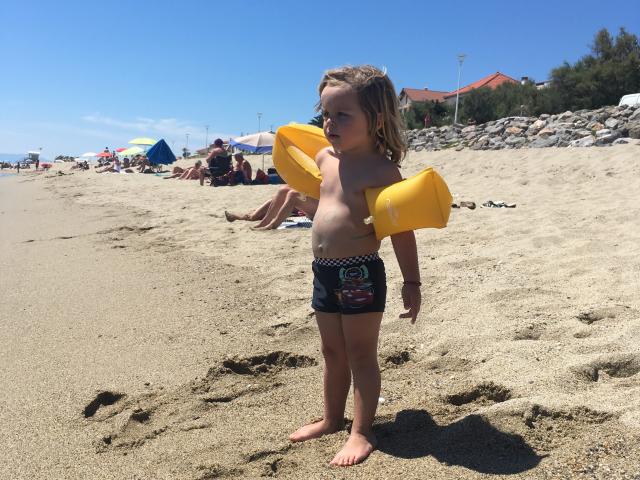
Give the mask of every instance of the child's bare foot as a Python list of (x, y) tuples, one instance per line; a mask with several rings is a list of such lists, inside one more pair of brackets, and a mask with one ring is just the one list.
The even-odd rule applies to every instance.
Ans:
[(240, 218), (240, 217), (230, 212), (226, 211), (224, 213), (227, 221), (230, 222), (232, 222)]
[(334, 433), (343, 428), (343, 423), (334, 423), (323, 419), (306, 425), (305, 425), (294, 432), (289, 436), (290, 441), (295, 442), (301, 442), (320, 437), (326, 434)]
[(375, 435), (372, 433), (368, 435), (352, 432), (342, 449), (338, 452), (330, 463), (331, 465), (342, 466), (349, 466), (357, 464), (365, 460), (375, 448), (377, 441)]

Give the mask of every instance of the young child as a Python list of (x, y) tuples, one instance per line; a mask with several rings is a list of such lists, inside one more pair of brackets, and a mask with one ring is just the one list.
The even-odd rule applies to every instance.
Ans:
[[(371, 225), (366, 225), (363, 220), (369, 216), (364, 189), (392, 184), (402, 179), (398, 165), (406, 150), (400, 129), (401, 123), (394, 86), (385, 73), (371, 66), (352, 67), (348, 66), (326, 72), (319, 86), (320, 100), (319, 104), (324, 120), (324, 132), (331, 145), (315, 157), (322, 176), (319, 202), (313, 223), (312, 236), (314, 284), (312, 305), (316, 312), (325, 364), (324, 375), (324, 411), (322, 420), (304, 426), (290, 435), (290, 441), (299, 442), (342, 430), (346, 400), (352, 379), (354, 384), (354, 416), (350, 437), (330, 463), (334, 465), (347, 466), (361, 462), (375, 449), (376, 441), (372, 428), (380, 391), (380, 374), (377, 359), (378, 336), (386, 299), (386, 279), (383, 261), (378, 255), (380, 244)], [(421, 305), (420, 278), (414, 232), (405, 232), (390, 237), (404, 279), (402, 296), (406, 312), (400, 315), (415, 322)]]

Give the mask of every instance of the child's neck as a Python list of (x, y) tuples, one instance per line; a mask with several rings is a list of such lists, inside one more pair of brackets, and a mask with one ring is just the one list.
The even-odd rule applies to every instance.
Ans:
[(337, 151), (338, 156), (341, 158), (356, 160), (360, 159), (369, 158), (373, 156), (378, 155), (378, 153), (373, 144), (368, 145), (364, 145), (360, 147), (355, 147), (350, 149), (346, 151), (343, 150)]

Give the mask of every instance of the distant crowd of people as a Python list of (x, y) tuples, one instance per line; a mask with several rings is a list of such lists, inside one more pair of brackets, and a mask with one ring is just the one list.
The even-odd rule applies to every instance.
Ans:
[[(255, 171), (241, 152), (231, 153), (225, 145), (222, 139), (216, 139), (204, 160), (196, 160), (193, 166), (185, 168), (178, 166), (173, 168), (170, 174), (163, 179), (198, 180), (201, 186), (206, 182), (213, 187), (223, 186), (246, 185), (279, 184), (285, 183), (275, 169), (269, 168), (266, 172), (259, 168)], [(276, 228), (290, 215), (305, 215), (312, 220), (317, 206), (317, 200), (304, 197), (287, 185), (283, 185), (271, 198), (255, 210), (244, 214), (236, 214), (225, 211), (225, 218), (231, 222), (237, 220), (258, 221), (254, 228), (266, 230)], [(120, 159), (117, 153), (106, 147), (100, 156), (95, 171), (99, 173), (150, 173), (154, 170), (145, 154), (137, 154), (132, 158), (126, 157)], [(88, 161), (76, 162), (74, 169), (90, 170)]]

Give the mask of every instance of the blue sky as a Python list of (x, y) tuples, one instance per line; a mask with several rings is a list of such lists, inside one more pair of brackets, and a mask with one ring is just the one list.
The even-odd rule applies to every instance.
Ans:
[(45, 157), (126, 146), (128, 140), (139, 135), (164, 138), (177, 151), (185, 145), (187, 132), (191, 149), (205, 145), (205, 125), (209, 125), (209, 140), (258, 131), (258, 112), (262, 113), (260, 125), (263, 130), (293, 121), (306, 122), (314, 115), (317, 84), (324, 70), (345, 64), (369, 63), (386, 68), (398, 91), (405, 87), (452, 91), (457, 85), (457, 53), (467, 53), (461, 80), (462, 86), (498, 70), (516, 78), (527, 76), (544, 81), (552, 68), (565, 61), (574, 62), (587, 53), (596, 31), (605, 27), (615, 34), (621, 26), (640, 36), (640, 10), (636, 1), (563, 0), (458, 2), (350, 0), (317, 2), (244, 0), (224, 1), (206, 0), (156, 1), (1, 0), (0, 5), (0, 152), (24, 152), (42, 147)]

